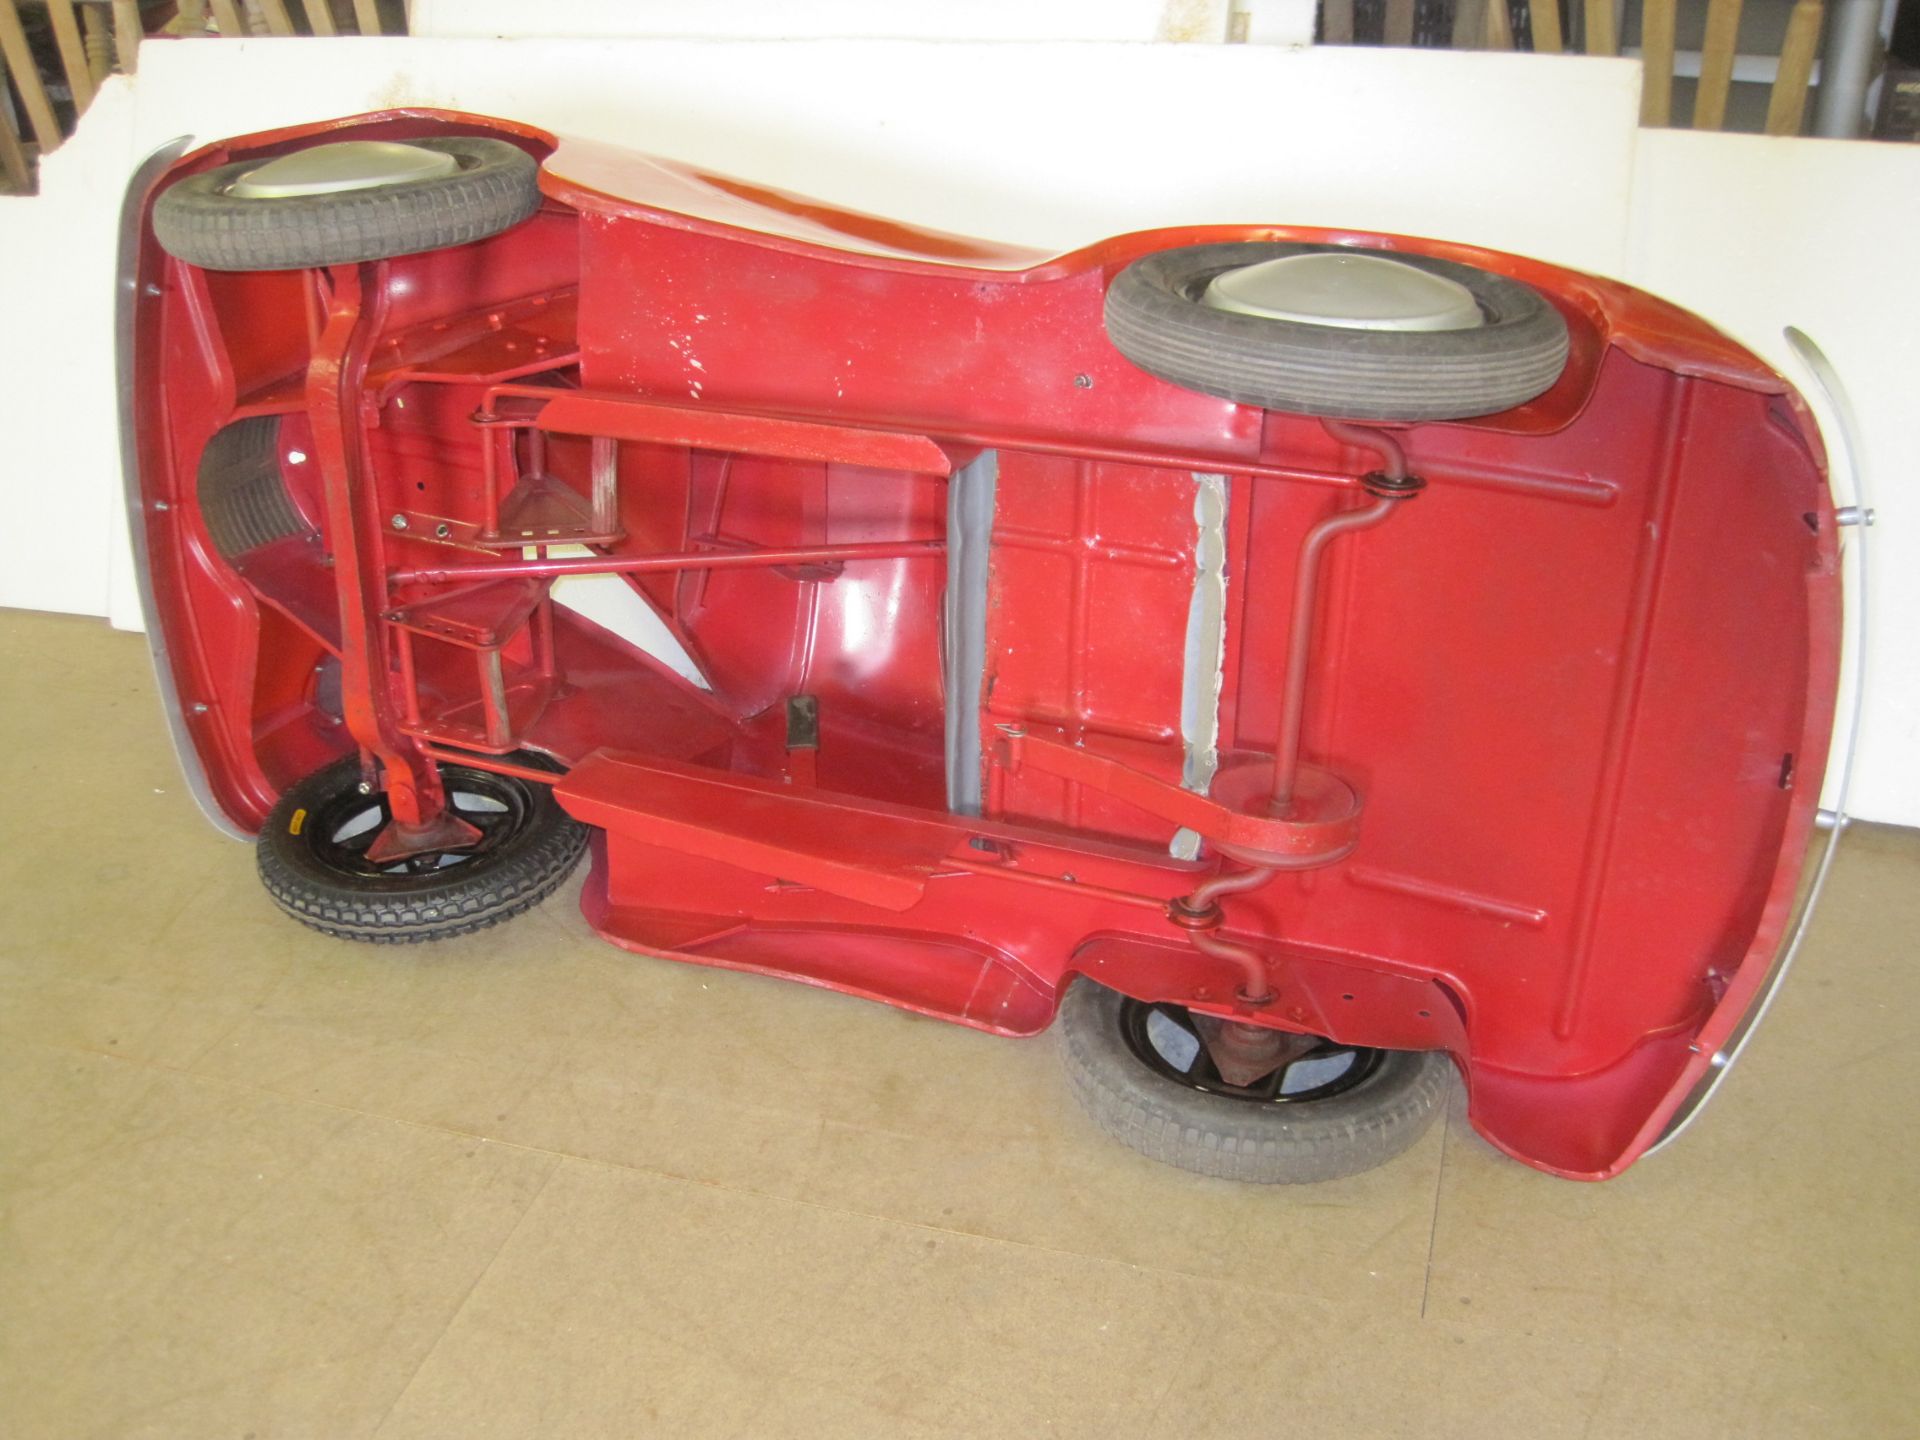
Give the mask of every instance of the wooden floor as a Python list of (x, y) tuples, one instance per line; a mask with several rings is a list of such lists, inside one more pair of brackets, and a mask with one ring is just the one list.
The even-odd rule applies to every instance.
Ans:
[(1204, 1181), (1138, 1159), (1097, 1134), (1068, 1098), (1051, 1040), (1004, 1041), (795, 985), (638, 959), (595, 941), (566, 894), (509, 926), (436, 948), (395, 951), (333, 943), (281, 919), (255, 881), (250, 853), (207, 827), (183, 790), (155, 704), (142, 641), (85, 621), (0, 611), (0, 741), (8, 757), (0, 846), (0, 1432), (12, 1440), (413, 1437), (1132, 1436), (1704, 1437), (1909, 1436), (1920, 1399), (1920, 1150), (1912, 1136), (1920, 1076), (1906, 1022), (1920, 1000), (1920, 833), (1855, 829), (1801, 970), (1722, 1098), (1681, 1144), (1602, 1187), (1552, 1180), (1496, 1155), (1454, 1114), (1398, 1163), (1356, 1180), (1285, 1192)]

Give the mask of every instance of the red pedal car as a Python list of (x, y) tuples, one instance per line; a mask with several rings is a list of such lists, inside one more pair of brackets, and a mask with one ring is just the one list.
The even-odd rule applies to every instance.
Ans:
[[(1472, 247), (1369, 234), (1239, 226), (1137, 233), (1057, 257), (925, 231), (688, 167), (475, 116), (406, 110), (251, 136), (160, 161), (135, 194), (127, 254), (136, 525), (160, 670), (191, 779), (217, 824), (257, 838), (260, 876), (289, 915), (334, 936), (387, 943), (460, 935), (538, 904), (590, 853), (584, 911), (610, 942), (651, 955), (788, 977), (1012, 1036), (1060, 1025), (1068, 1077), (1096, 1122), (1151, 1157), (1259, 1182), (1318, 1180), (1379, 1164), (1420, 1135), (1459, 1070), (1479, 1132), (1526, 1163), (1576, 1179), (1618, 1173), (1697, 1103), (1761, 993), (1785, 929), (1828, 749), (1839, 644), (1835, 525), (1816, 428), (1788, 383), (1702, 321), (1623, 285)], [(646, 643), (577, 596), (586, 575), (652, 628)]]

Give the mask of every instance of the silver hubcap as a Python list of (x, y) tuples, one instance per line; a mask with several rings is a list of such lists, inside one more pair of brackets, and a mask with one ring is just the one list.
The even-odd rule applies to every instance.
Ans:
[(1462, 284), (1419, 268), (1374, 254), (1317, 252), (1283, 257), (1222, 272), (1209, 283), (1200, 302), (1221, 311), (1322, 326), (1370, 330), (1437, 331), (1477, 328), (1485, 319), (1472, 293)]
[(244, 173), (228, 186), (227, 193), (240, 199), (270, 199), (338, 193), (440, 177), (455, 172), (459, 166), (453, 155), (405, 143), (378, 141), (347, 141), (316, 146), (276, 158)]

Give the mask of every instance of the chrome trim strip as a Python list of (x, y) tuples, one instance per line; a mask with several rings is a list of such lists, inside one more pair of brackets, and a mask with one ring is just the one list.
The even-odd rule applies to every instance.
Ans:
[(117, 254), (115, 335), (123, 489), (133, 566), (160, 702), (189, 793), (215, 828), (237, 840), (252, 838), (219, 808), (189, 731), (175, 683), (165, 636), (156, 621), (135, 419), (135, 356), (141, 214), (148, 194), (159, 175), (190, 147), (192, 136), (181, 136), (159, 147), (134, 171), (122, 203)]
[(1830, 405), (1846, 450), (1853, 501), (1851, 526), (1859, 540), (1842, 551), (1843, 572), (1848, 549), (1853, 557), (1854, 598), (1851, 613), (1855, 665), (1849, 692), (1850, 709), (1840, 755), (1832, 807), (1818, 813), (1815, 825), (1829, 836), (1788, 937), (1755, 1001), (1728, 1044), (1711, 1058), (1709, 1071), (1670, 1120), (1661, 1137), (1644, 1153), (1653, 1155), (1683, 1134), (1715, 1095), (1770, 1010), (1803, 945), (1829, 875), (1841, 838), (1851, 821), (1845, 810), (1857, 751), (1861, 712), (1864, 707), (1868, 626), (1869, 531), (1872, 524), (1859, 424), (1845, 388), (1830, 362), (1812, 338), (1793, 326), (1784, 335)]
[[(1196, 529), (1194, 548), (1194, 579), (1184, 640), (1180, 724), (1183, 747), (1182, 787), (1200, 795), (1208, 794), (1219, 763), (1218, 747), (1220, 699), (1224, 683), (1223, 667), (1227, 594), (1227, 529), (1231, 490), (1231, 477), (1221, 473), (1193, 472), (1195, 491), (1193, 510)], [(1175, 859), (1194, 860), (1200, 855), (1202, 840), (1196, 832), (1182, 826), (1173, 837), (1168, 850)]]
[(947, 533), (947, 579), (944, 607), (945, 754), (948, 806), (954, 814), (980, 815), (983, 804), (980, 710), (983, 700), (992, 538), (997, 493), (998, 453), (988, 449), (952, 475), (949, 481)]

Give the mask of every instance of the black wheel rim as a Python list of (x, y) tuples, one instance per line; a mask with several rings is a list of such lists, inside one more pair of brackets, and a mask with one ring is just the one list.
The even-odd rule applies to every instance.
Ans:
[(387, 883), (418, 880), (465, 867), (497, 852), (526, 830), (534, 815), (537, 798), (530, 783), (513, 777), (447, 766), (442, 776), (451, 813), (479, 830), (481, 836), (473, 844), (432, 851), (395, 862), (377, 863), (368, 859), (366, 851), (392, 818), (384, 792), (362, 793), (352, 784), (316, 808), (303, 828), (314, 857), (333, 871), (364, 881)]
[[(1291, 1105), (1321, 1102), (1355, 1089), (1377, 1071), (1388, 1052), (1322, 1039), (1310, 1050), (1283, 1063), (1271, 1073), (1249, 1085), (1236, 1085), (1222, 1078), (1190, 1013), (1184, 1007), (1123, 998), (1119, 1014), (1120, 1033), (1132, 1054), (1150, 1070), (1183, 1087), (1251, 1103)], [(1182, 1034), (1188, 1043), (1169, 1043)]]

